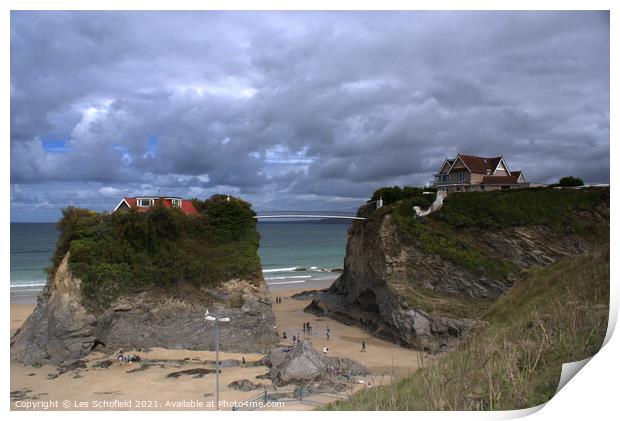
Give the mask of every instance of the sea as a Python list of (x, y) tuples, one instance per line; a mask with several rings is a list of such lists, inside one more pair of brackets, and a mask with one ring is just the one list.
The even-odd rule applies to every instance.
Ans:
[[(329, 222), (319, 220), (313, 221), (263, 222), (257, 224), (261, 237), (259, 252), (263, 268), (263, 274), (267, 285), (282, 286), (287, 285), (303, 287), (305, 283), (333, 278), (339, 274), (332, 270), (342, 268), (346, 249), (347, 231), (351, 222)], [(27, 296), (36, 295), (45, 285), (47, 276), (45, 270), (50, 264), (59, 234), (54, 223), (10, 223), (10, 283), (12, 296)]]

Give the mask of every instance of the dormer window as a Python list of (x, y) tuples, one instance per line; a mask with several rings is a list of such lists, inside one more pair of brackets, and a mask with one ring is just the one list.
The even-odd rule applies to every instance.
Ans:
[(151, 207), (152, 205), (152, 199), (139, 199), (137, 200), (139, 208), (140, 207)]
[(172, 207), (176, 208), (180, 208), (181, 206), (181, 200), (179, 199), (172, 199), (171, 201)]

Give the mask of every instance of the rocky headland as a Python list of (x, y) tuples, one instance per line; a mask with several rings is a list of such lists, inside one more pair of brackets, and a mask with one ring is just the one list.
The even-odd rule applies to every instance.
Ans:
[(565, 256), (582, 255), (594, 249), (609, 236), (609, 189), (560, 190), (546, 189), (530, 189), (522, 191), (456, 194), (448, 196), (442, 209), (426, 217), (416, 218), (409, 200), (401, 200), (374, 211), (361, 207), (360, 214), (369, 217), (364, 221), (356, 221), (350, 226), (343, 273), (329, 289), (314, 293), (313, 300), (305, 311), (362, 327), (375, 336), (409, 347), (434, 353), (450, 349), (468, 329), (476, 324), (486, 309), (512, 286), (514, 281), (530, 268), (550, 264)]

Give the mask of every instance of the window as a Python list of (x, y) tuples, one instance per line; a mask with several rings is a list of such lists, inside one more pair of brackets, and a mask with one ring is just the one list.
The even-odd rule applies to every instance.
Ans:
[(172, 207), (176, 208), (180, 208), (181, 206), (181, 200), (177, 199), (171, 199)]
[(466, 173), (461, 171), (457, 173), (457, 178), (458, 182), (464, 182), (466, 178)]
[(150, 207), (152, 203), (152, 200), (150, 199), (138, 199), (138, 206), (143, 207)]

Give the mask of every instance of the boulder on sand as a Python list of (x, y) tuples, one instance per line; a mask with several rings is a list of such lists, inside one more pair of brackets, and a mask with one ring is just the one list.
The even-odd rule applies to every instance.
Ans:
[(310, 341), (302, 341), (291, 347), (282, 347), (273, 349), (260, 361), (269, 368), (268, 377), (278, 386), (291, 384), (302, 385), (318, 381), (333, 380), (341, 377), (343, 382), (347, 376), (364, 376), (368, 374), (368, 370), (360, 364), (347, 358), (325, 356), (314, 349)]

